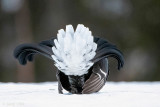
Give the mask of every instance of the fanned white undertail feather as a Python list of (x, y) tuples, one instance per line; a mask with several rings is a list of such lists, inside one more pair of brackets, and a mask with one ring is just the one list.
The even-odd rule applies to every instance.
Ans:
[(59, 30), (57, 35), (57, 39), (54, 40), (55, 46), (52, 47), (52, 48), (54, 55), (52, 55), (52, 57), (55, 62), (55, 66), (61, 71), (67, 75), (77, 75), (79, 76), (87, 73), (89, 68), (93, 65), (93, 62), (91, 62), (91, 58), (92, 60), (96, 54), (95, 52), (97, 48), (97, 44), (94, 42), (93, 37), (91, 31), (83, 25), (82, 24), (78, 24), (77, 28), (74, 33), (74, 30), (71, 24), (66, 26), (66, 31), (65, 31), (62, 29)]

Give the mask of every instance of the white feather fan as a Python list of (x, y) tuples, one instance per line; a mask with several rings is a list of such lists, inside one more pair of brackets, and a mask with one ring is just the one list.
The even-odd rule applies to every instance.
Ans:
[(57, 35), (57, 39), (54, 40), (55, 46), (52, 47), (52, 48), (54, 55), (52, 55), (52, 57), (55, 62), (55, 66), (61, 71), (67, 75), (72, 75), (79, 76), (88, 73), (88, 69), (93, 65), (93, 62), (91, 62), (91, 58), (92, 60), (96, 54), (95, 52), (97, 48), (97, 44), (93, 41), (93, 37), (91, 33), (88, 28), (81, 24), (78, 24), (75, 33), (72, 25), (67, 25), (66, 27), (66, 31), (65, 31), (62, 29), (59, 30)]

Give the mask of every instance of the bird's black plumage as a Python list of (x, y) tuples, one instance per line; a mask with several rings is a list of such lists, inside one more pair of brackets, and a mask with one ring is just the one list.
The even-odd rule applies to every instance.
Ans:
[[(105, 84), (108, 73), (108, 62), (107, 58), (110, 57), (116, 58), (118, 62), (118, 69), (119, 69), (124, 66), (124, 61), (123, 54), (118, 50), (116, 46), (101, 38), (95, 37), (94, 36), (94, 41), (97, 45), (96, 55), (95, 56), (91, 61), (94, 62), (94, 65), (89, 69), (87, 74), (80, 76), (65, 75), (64, 73), (58, 70), (57, 73), (58, 85), (59, 93), (62, 93), (62, 90), (63, 88), (72, 93), (84, 93), (84, 94), (96, 92), (100, 90), (104, 85)], [(14, 57), (19, 60), (19, 63), (23, 65), (27, 64), (27, 61), (33, 61), (35, 55), (38, 54), (39, 54), (53, 60), (51, 56), (52, 54), (53, 56), (52, 47), (55, 45), (53, 40), (56, 38), (51, 38), (53, 39), (43, 41), (37, 44), (22, 44), (16, 47), (16, 48), (14, 51)]]
[(122, 66), (123, 68), (124, 62), (124, 60), (123, 55), (120, 50), (118, 50), (116, 46), (101, 38), (94, 37), (95, 44), (96, 42), (98, 46), (97, 45), (96, 56), (91, 60), (95, 63), (99, 61), (104, 58), (112, 57), (117, 59), (118, 63), (118, 68), (119, 70)]

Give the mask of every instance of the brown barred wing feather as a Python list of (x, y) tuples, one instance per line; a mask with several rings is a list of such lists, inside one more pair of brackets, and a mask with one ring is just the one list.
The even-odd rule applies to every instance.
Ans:
[[(97, 92), (102, 89), (105, 84), (106, 81), (108, 70), (108, 67), (107, 68), (107, 69), (103, 69), (106, 67), (102, 67), (103, 64), (103, 66), (108, 66), (108, 63), (108, 62), (105, 63), (107, 65), (104, 65), (104, 62), (104, 61), (109, 61), (105, 59), (102, 60), (98, 62), (99, 63), (94, 64), (92, 71), (93, 72), (90, 77), (85, 83), (83, 87), (82, 94), (88, 94)], [(107, 70), (107, 71), (103, 71), (106, 70)]]

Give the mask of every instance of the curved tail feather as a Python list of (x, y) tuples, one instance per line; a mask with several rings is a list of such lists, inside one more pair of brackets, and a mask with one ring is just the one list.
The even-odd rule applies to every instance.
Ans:
[(95, 39), (94, 39), (98, 46), (97, 45), (96, 55), (93, 59), (92, 61), (94, 62), (94, 63), (99, 61), (100, 60), (104, 58), (113, 57), (117, 59), (118, 61), (118, 68), (119, 70), (122, 66), (123, 68), (124, 63), (124, 59), (123, 55), (120, 50), (118, 50), (116, 46), (111, 44), (112, 43), (107, 42), (107, 41), (100, 38), (95, 37)]
[(26, 61), (33, 61), (34, 57), (35, 54), (39, 54), (44, 56), (50, 59), (52, 59), (51, 56), (53, 54), (51, 48), (45, 47), (47, 46), (42, 46), (35, 44), (22, 44), (18, 46), (17, 46), (14, 51), (14, 57), (19, 60), (19, 63), (23, 65), (24, 65), (28, 62)]

